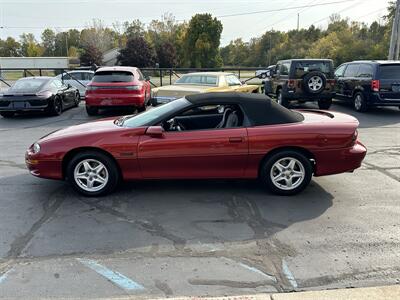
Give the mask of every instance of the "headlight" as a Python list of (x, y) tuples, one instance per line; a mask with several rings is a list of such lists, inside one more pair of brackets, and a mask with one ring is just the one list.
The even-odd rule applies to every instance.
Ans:
[(35, 154), (39, 153), (41, 148), (39, 144), (38, 143), (34, 143), (32, 148), (32, 152)]

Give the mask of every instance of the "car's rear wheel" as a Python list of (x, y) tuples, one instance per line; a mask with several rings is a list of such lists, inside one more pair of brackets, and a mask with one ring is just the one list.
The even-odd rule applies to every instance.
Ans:
[(94, 116), (98, 114), (98, 109), (99, 108), (95, 107), (86, 106), (86, 111), (89, 116)]
[(86, 196), (101, 196), (112, 192), (118, 184), (119, 180), (119, 171), (114, 161), (106, 155), (102, 153), (94, 151), (87, 151), (75, 155), (69, 163), (67, 169), (67, 179), (78, 192)]
[(78, 107), (80, 102), (80, 96), (79, 92), (76, 92), (74, 100), (74, 107)]
[(319, 99), (318, 101), (318, 105), (319, 109), (327, 110), (331, 107), (332, 103), (332, 99)]
[(365, 97), (362, 92), (357, 92), (354, 96), (353, 102), (353, 106), (356, 111), (359, 112), (365, 112), (368, 110), (368, 106), (366, 102)]
[(289, 103), (288, 99), (284, 96), (281, 89), (280, 88), (277, 92), (277, 102), (281, 105), (285, 107), (289, 107)]
[(54, 116), (58, 116), (62, 114), (63, 108), (62, 101), (60, 97), (56, 96), (54, 99), (50, 109), (50, 114)]
[(265, 186), (272, 192), (279, 195), (293, 195), (298, 193), (305, 189), (311, 180), (312, 174), (312, 165), (309, 159), (299, 152), (290, 150), (284, 150), (274, 154), (264, 161), (261, 167), (260, 178)]
[(16, 114), (13, 112), (0, 112), (0, 115), (5, 118), (10, 118), (14, 116)]

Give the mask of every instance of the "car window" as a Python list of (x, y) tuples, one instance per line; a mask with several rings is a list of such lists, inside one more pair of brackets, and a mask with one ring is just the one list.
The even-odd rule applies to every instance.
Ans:
[(344, 73), (344, 77), (356, 77), (358, 73), (358, 70), (360, 66), (359, 64), (349, 64)]
[(237, 76), (233, 75), (229, 75), (225, 76), (225, 78), (229, 86), (243, 85), (242, 84), (240, 80), (239, 80)]
[(48, 81), (48, 79), (42, 78), (31, 78), (27, 79), (25, 78), (23, 79), (17, 80), (14, 84), (10, 89), (11, 91), (22, 92), (34, 92), (38, 91), (45, 86)]
[(400, 77), (400, 64), (390, 64), (386, 65), (380, 65), (379, 70), (379, 78), (382, 79), (399, 79)]
[(54, 79), (51, 84), (55, 87), (57, 88), (61, 88), (63, 85), (62, 81), (58, 79)]
[(348, 65), (342, 65), (336, 69), (335, 74), (336, 77), (343, 77), (344, 72), (347, 66)]
[(63, 73), (62, 75), (57, 78), (59, 78), (63, 80), (72, 80), (71, 76), (69, 75), (71, 74)]
[(278, 71), (278, 75), (289, 75), (290, 63), (291, 62), (286, 62), (279, 65)]
[(310, 72), (316, 71), (321, 72), (329, 76), (331, 76), (333, 67), (330, 61), (302, 61), (300, 62), (296, 62), (295, 65), (295, 78), (302, 78), (307, 74)]
[(372, 78), (373, 74), (373, 67), (371, 65), (367, 64), (361, 64), (358, 71), (358, 77), (368, 78)]
[(83, 75), (82, 77), (83, 73), (81, 72), (72, 72), (74, 73), (70, 73), (72, 80), (83, 80)]
[(98, 71), (100, 72), (96, 72), (93, 78), (93, 82), (100, 82), (98, 83), (107, 82), (129, 82), (133, 81), (134, 76), (131, 72), (121, 71)]
[(183, 76), (174, 83), (177, 84), (184, 84), (203, 85), (216, 86), (217, 84), (217, 78), (216, 76), (208, 75), (185, 75)]

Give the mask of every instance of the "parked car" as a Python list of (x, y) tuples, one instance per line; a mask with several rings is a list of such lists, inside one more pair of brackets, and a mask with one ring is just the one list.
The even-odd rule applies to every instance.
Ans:
[(207, 93), (187, 96), (137, 115), (103, 120), (69, 127), (52, 133), (42, 138), (28, 148), (26, 155), (26, 163), (32, 175), (40, 177), (69, 181), (76, 190), (86, 196), (97, 196), (106, 194), (114, 190), (120, 180), (163, 179), (234, 178), (259, 178), (272, 192), (283, 195), (290, 195), (298, 193), (308, 185), (312, 176), (321, 176), (353, 171), (359, 167), (366, 154), (366, 148), (359, 142), (357, 133), (358, 121), (353, 117), (342, 113), (313, 110), (294, 111), (285, 108), (263, 95), (236, 93)]
[(97, 69), (92, 80), (87, 86), (85, 99), (86, 101), (86, 110), (89, 115), (96, 115), (99, 109), (106, 109), (112, 107), (128, 108), (132, 110), (136, 109), (140, 112), (145, 111), (150, 99), (151, 91), (151, 86), (148, 77), (145, 77), (139, 69), (135, 67), (129, 67), (118, 66), (114, 67), (102, 67)]
[(337, 68), (335, 72), (336, 82), (336, 98), (351, 102), (355, 110), (361, 112), (366, 112), (370, 106), (398, 106), (400, 109), (400, 61), (355, 61), (343, 64)]
[(78, 89), (80, 94), (81, 98), (85, 97), (86, 88), (87, 84), (91, 81), (94, 75), (94, 71), (88, 70), (75, 70), (71, 71), (65, 72), (56, 76), (59, 79), (65, 84), (69, 84), (74, 87)]
[(15, 115), (15, 113), (31, 111), (45, 111), (53, 115), (60, 115), (66, 108), (78, 106), (80, 101), (79, 91), (70, 85), (64, 84), (58, 78), (42, 76), (44, 77), (28, 77), (19, 79), (5, 92), (0, 97), (0, 115), (7, 118)]
[(267, 78), (271, 76), (271, 70), (274, 70), (276, 66), (277, 65), (273, 65), (269, 66), (265, 69), (260, 70), (256, 70), (255, 75), (255, 77), (257, 77), (261, 79), (263, 79)]
[(277, 98), (278, 103), (288, 108), (290, 101), (298, 100), (302, 102), (311, 101), (318, 101), (318, 105), (320, 109), (329, 109), (332, 103), (332, 99), (334, 96), (334, 88), (335, 84), (334, 73), (334, 69), (332, 60), (326, 59), (293, 59), (289, 60), (283, 60), (278, 62), (269, 79), (265, 81), (264, 89), (266, 94)]
[(172, 85), (164, 86), (153, 89), (152, 100), (153, 106), (166, 103), (188, 95), (200, 93), (215, 92), (227, 92), (231, 91), (249, 93), (258, 93), (259, 89), (259, 85), (249, 85), (245, 83), (242, 83), (236, 75), (232, 73), (218, 72), (201, 72), (197, 73), (193, 73), (185, 74)]

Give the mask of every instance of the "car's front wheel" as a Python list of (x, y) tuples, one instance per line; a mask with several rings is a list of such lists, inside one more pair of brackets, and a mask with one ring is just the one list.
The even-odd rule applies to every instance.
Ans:
[(119, 183), (119, 172), (115, 162), (105, 154), (94, 151), (87, 151), (75, 155), (69, 163), (67, 169), (67, 179), (78, 192), (86, 196), (100, 196), (105, 195), (113, 191)]
[(332, 103), (332, 99), (319, 99), (318, 101), (318, 105), (319, 109), (327, 110), (331, 107)]
[(58, 97), (55, 97), (50, 109), (50, 114), (54, 116), (58, 116), (62, 114), (63, 108), (62, 102), (61, 98), (57, 96)]
[(312, 165), (309, 159), (299, 152), (290, 150), (284, 150), (274, 154), (264, 161), (261, 167), (260, 178), (264, 185), (272, 192), (279, 195), (293, 195), (298, 193), (307, 187), (312, 177)]
[(78, 107), (80, 102), (80, 96), (79, 92), (76, 92), (74, 99), (74, 107)]

